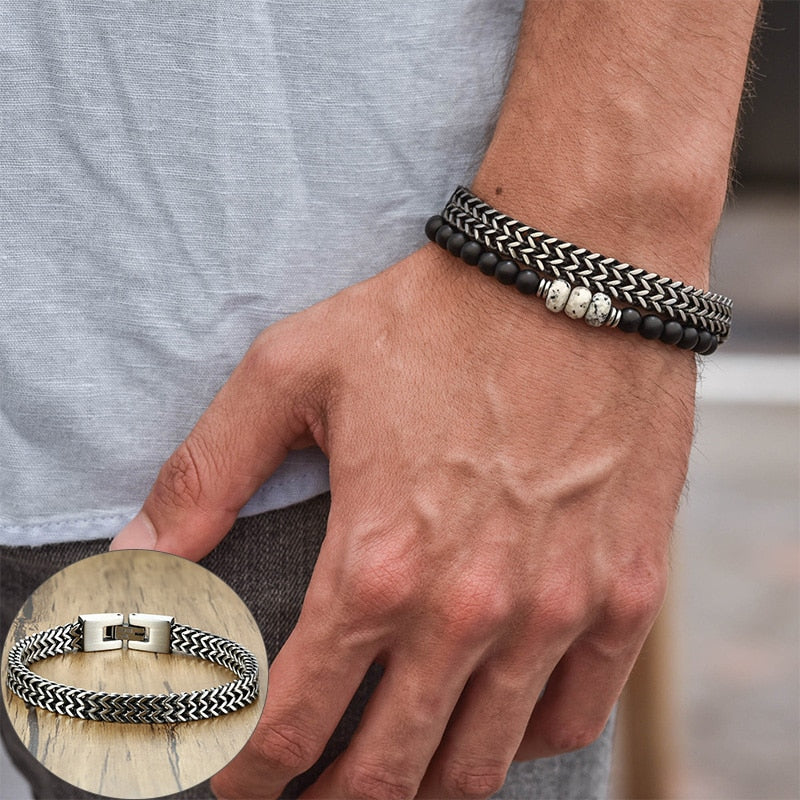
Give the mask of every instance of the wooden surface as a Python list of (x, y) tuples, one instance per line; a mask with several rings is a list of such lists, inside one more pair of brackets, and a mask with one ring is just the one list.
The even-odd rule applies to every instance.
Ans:
[[(11, 628), (2, 656), (2, 686), (11, 721), (24, 744), (44, 766), (68, 782), (95, 793), (118, 798), (157, 797), (195, 785), (221, 769), (242, 748), (255, 727), (266, 697), (267, 659), (256, 623), (237, 595), (212, 573), (187, 560), (154, 552), (129, 550), (108, 553), (73, 564), (41, 585), (25, 605)], [(8, 648), (28, 634), (76, 620), (80, 613), (134, 612), (173, 615), (176, 621), (237, 641), (256, 655), (261, 666), (261, 692), (257, 701), (245, 709), (215, 719), (172, 725), (124, 724), (78, 720), (28, 706), (5, 687)], [(161, 654), (124, 650), (71, 654), (53, 657), (32, 665), (32, 669), (50, 680), (83, 688), (129, 693), (166, 693), (207, 688), (236, 679), (230, 671), (203, 660), (179, 654)]]

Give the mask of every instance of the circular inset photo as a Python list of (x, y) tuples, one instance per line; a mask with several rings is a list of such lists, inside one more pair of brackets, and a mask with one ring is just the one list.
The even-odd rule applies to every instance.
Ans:
[(3, 698), (12, 724), (25, 746), (42, 765), (62, 779), (86, 791), (113, 798), (155, 798), (181, 791), (204, 781), (231, 761), (251, 736), (266, 699), (268, 661), (259, 629), (248, 609), (232, 589), (205, 568), (182, 558), (153, 551), (121, 550), (95, 556), (73, 564), (44, 582), (28, 599), (12, 624), (2, 655)]

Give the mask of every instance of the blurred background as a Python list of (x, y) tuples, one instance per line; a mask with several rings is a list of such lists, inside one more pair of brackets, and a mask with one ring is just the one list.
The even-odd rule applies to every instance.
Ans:
[(793, 0), (766, 0), (755, 53), (751, 96), (744, 106), (735, 184), (717, 236), (712, 270), (714, 289), (734, 298), (734, 324), (729, 342), (701, 366), (696, 437), (688, 481), (675, 535), (671, 595), (623, 707), (612, 797), (779, 800), (800, 798), (800, 410), (800, 209), (798, 205), (798, 78), (799, 4)]
[[(698, 392), (697, 432), (687, 486), (675, 536), (671, 595), (622, 708), (612, 792), (614, 799), (687, 798), (694, 800), (795, 800), (800, 797), (800, 459), (800, 209), (798, 203), (798, 53), (800, 5), (794, 0), (766, 0), (755, 58), (751, 95), (744, 107), (740, 150), (734, 189), (720, 227), (713, 260), (714, 288), (735, 299), (733, 333), (727, 344), (703, 364)], [(0, 751), (1, 798), (22, 800), (31, 796)]]

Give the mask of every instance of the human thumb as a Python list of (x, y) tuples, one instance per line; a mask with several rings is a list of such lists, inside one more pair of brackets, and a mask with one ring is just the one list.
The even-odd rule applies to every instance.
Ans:
[(303, 379), (306, 358), (298, 358), (297, 348), (283, 335), (275, 336), (268, 329), (258, 337), (188, 436), (164, 464), (140, 512), (119, 533), (111, 544), (111, 549), (155, 549), (198, 560), (212, 550), (231, 528), (239, 511), (258, 488), (281, 463), (290, 449), (309, 443), (310, 398), (298, 390), (310, 382)]

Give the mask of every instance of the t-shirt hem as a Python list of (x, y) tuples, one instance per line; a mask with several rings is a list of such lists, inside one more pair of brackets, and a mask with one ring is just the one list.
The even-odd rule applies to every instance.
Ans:
[[(38, 546), (78, 541), (88, 541), (102, 539), (112, 539), (139, 511), (139, 506), (76, 514), (60, 515), (56, 518), (18, 523), (0, 522), (0, 546)], [(311, 499), (328, 491), (329, 487), (327, 480), (308, 482), (300, 491), (277, 498), (272, 492), (259, 491), (239, 513), (238, 517), (245, 517), (280, 509)]]

